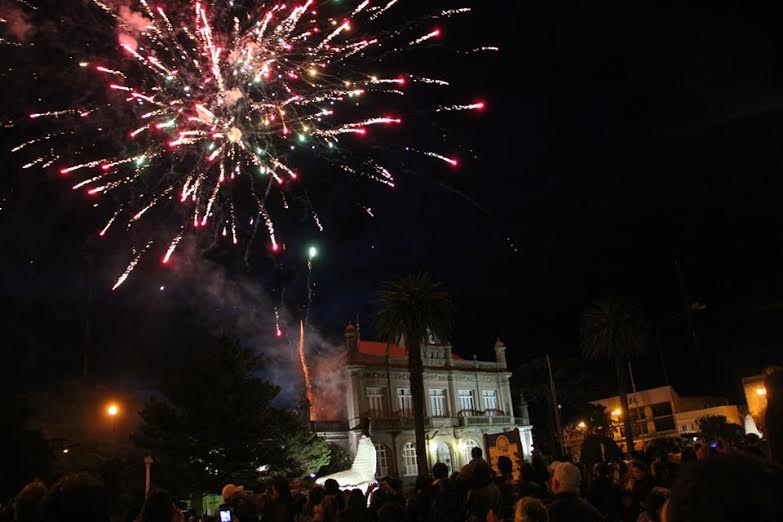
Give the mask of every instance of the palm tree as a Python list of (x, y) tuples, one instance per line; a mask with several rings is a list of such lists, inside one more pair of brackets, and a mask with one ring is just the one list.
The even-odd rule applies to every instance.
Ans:
[(645, 352), (647, 348), (648, 338), (648, 324), (642, 317), (640, 304), (617, 296), (608, 296), (596, 300), (584, 312), (580, 333), (582, 354), (591, 359), (607, 359), (614, 360), (628, 452), (633, 451), (634, 446), (633, 435), (627, 396), (627, 361)]
[(399, 342), (403, 339), (408, 353), (408, 362), (414, 421), (418, 473), (425, 476), (428, 472), (426, 457), (426, 444), (424, 426), (425, 407), (421, 345), (426, 342), (429, 332), (441, 339), (445, 339), (450, 333), (452, 325), (453, 302), (441, 283), (433, 283), (426, 273), (417, 273), (384, 283), (378, 293), (375, 323), (378, 333), (388, 341)]

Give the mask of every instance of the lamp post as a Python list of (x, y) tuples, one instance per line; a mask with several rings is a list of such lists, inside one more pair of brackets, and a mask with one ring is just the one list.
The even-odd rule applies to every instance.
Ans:
[(151, 484), (151, 466), (154, 461), (150, 455), (144, 456), (145, 472), (145, 499), (148, 495), (150, 490)]
[(313, 260), (318, 256), (318, 249), (314, 246), (310, 246), (308, 250), (307, 269), (307, 304), (305, 312), (305, 318), (304, 322), (309, 325), (309, 314), (312, 301), (313, 290), (312, 279)]
[(115, 402), (109, 402), (105, 407), (105, 413), (108, 418), (110, 424), (110, 428), (111, 434), (110, 433), (111, 443), (116, 457), (117, 447), (116, 424), (118, 419), (121, 412), (119, 404)]

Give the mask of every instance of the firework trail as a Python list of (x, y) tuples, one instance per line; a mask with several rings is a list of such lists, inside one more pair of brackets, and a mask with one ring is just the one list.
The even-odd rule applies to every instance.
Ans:
[[(380, 18), (399, 2), (394, 0), (375, 6), (368, 1), (347, 2), (341, 14), (339, 6), (302, 0), (298, 4), (253, 2), (254, 7), (236, 7), (232, 1), (180, 0), (157, 6), (145, 0), (124, 2), (118, 11), (115, 2), (92, 1), (98, 16), (110, 23), (106, 29), (133, 34), (119, 43), (122, 59), (93, 56), (78, 62), (77, 74), (90, 75), (105, 81), (108, 102), (59, 106), (29, 113), (31, 121), (74, 126), (75, 132), (49, 130), (14, 147), (13, 151), (22, 154), (45, 145), (49, 149), (26, 161), (25, 168), (56, 166), (62, 176), (74, 177), (69, 186), (92, 197), (111, 197), (119, 203), (98, 235), (105, 236), (116, 221), (125, 224), (110, 230), (134, 230), (148, 221), (174, 234), (166, 238), (155, 237), (155, 245), (168, 245), (160, 254), (163, 265), (176, 260), (176, 248), (184, 236), (211, 225), (228, 244), (251, 244), (256, 231), (266, 229), (269, 252), (283, 251), (273, 218), (277, 208), (288, 208), (287, 192), (303, 191), (296, 186), (309, 176), (321, 174), (300, 171), (307, 154), (342, 171), (394, 188), (394, 176), (377, 155), (378, 147), (363, 146), (363, 137), (373, 134), (381, 144), (389, 128), (409, 123), (398, 104), (376, 111), (379, 103), (389, 103), (389, 93), (404, 101), (406, 88), (448, 87), (448, 82), (393, 71), (385, 77), (376, 75), (380, 58), (391, 49), (408, 50), (441, 35), (441, 29), (432, 27), (432, 21), (470, 12), (468, 8), (449, 9), (411, 21), (401, 28), (386, 28)], [(426, 113), (483, 109), (484, 104), (450, 105), (407, 111), (416, 117)], [(95, 145), (90, 130), (106, 127), (106, 120), (125, 140), (118, 145), (109, 135)], [(122, 285), (152, 244), (152, 233), (148, 237), (114, 287)], [(437, 151), (406, 149), (457, 167), (458, 160)], [(322, 220), (314, 208), (308, 208), (314, 227), (323, 230)], [(245, 227), (248, 214), (265, 225)]]
[(299, 356), (304, 378), (306, 389), (306, 394), (309, 406), (313, 404), (313, 397), (309, 366), (308, 366), (305, 355), (304, 334), (304, 321), (300, 319)]
[(280, 327), (280, 322), (279, 311), (277, 307), (276, 306), (274, 310), (275, 320), (275, 333), (277, 337), (282, 337), (283, 333)]

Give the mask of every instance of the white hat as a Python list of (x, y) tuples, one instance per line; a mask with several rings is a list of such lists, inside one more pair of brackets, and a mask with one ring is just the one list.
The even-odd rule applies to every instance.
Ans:
[(578, 467), (571, 463), (567, 462), (560, 462), (553, 470), (553, 478), (559, 483), (561, 491), (572, 492), (576, 492), (581, 484), (581, 472)]

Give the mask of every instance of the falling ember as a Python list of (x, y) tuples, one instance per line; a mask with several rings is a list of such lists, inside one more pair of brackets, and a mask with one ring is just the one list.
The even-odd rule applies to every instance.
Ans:
[(162, 258), (162, 263), (167, 264), (169, 261), (178, 244), (181, 240), (183, 236), (184, 232), (180, 232), (173, 240), (170, 245), (163, 259)]
[(113, 291), (120, 287), (125, 281), (136, 266), (144, 253), (152, 244), (153, 242), (151, 239), (140, 252), (136, 254), (123, 273), (112, 288), (112, 292)]
[(301, 319), (300, 322), (299, 356), (305, 382), (307, 399), (309, 405), (313, 405), (313, 396), (310, 375), (310, 370), (306, 362), (304, 340), (304, 323)]
[(409, 41), (409, 45), (416, 45), (435, 37), (439, 36), (440, 34), (440, 29), (435, 29), (429, 33), (418, 38), (410, 42)]
[[(386, 54), (405, 51), (440, 35), (442, 30), (431, 25), (471, 9), (447, 9), (409, 20), (399, 27), (387, 27), (375, 21), (398, 4), (398, 0), (354, 0), (338, 14), (322, 15), (314, 0), (304, 0), (298, 5), (273, 2), (191, 1), (191, 9), (177, 9), (138, 0), (144, 14), (134, 13), (131, 2), (91, 0), (100, 12), (76, 23), (100, 22), (113, 24), (103, 29), (128, 28), (127, 10), (141, 19), (144, 27), (119, 43), (121, 60), (113, 53), (94, 55), (99, 47), (85, 41), (84, 57), (75, 57), (76, 74), (97, 79), (104, 89), (87, 89), (98, 97), (76, 105), (27, 111), (28, 118), (66, 127), (59, 131), (47, 130), (11, 150), (31, 156), (19, 162), (26, 168), (47, 168), (56, 164), (61, 174), (74, 175), (69, 187), (85, 190), (88, 195), (112, 194), (105, 200), (122, 202), (99, 235), (119, 220), (136, 235), (152, 236), (154, 230), (180, 230), (158, 254), (166, 265), (185, 233), (197, 234), (208, 225), (236, 245), (247, 229), (236, 226), (251, 217), (234, 214), (254, 206), (267, 230), (272, 254), (285, 248), (276, 238), (274, 217), (292, 202), (302, 201), (320, 231), (324, 226), (309, 201), (305, 165), (329, 163), (335, 176), (339, 170), (394, 188), (392, 173), (377, 164), (387, 130), (380, 128), (371, 143), (361, 138), (379, 126), (427, 123), (432, 112), (484, 109), (484, 102), (453, 106), (440, 95), (438, 107), (400, 107), (397, 99), (414, 104), (430, 98), (409, 91), (449, 85), (448, 81), (420, 77), (398, 70), (383, 70)], [(123, 283), (152, 243), (138, 253), (113, 288)], [(456, 167), (457, 160), (432, 152), (416, 151)], [(376, 109), (362, 117), (350, 118), (358, 104)], [(394, 105), (387, 104), (393, 93)]]
[[(418, 151), (427, 156), (435, 158), (447, 163), (454, 167), (458, 166), (458, 159), (454, 158), (450, 158), (446, 156), (434, 152), (428, 151)], [(415, 150), (414, 148), (409, 150)]]
[(468, 110), (482, 110), (486, 107), (484, 102), (477, 102), (472, 104), (458, 105), (441, 106), (436, 109), (435, 112), (457, 111)]
[(121, 209), (115, 212), (115, 213), (110, 219), (104, 227), (99, 233), (99, 236), (103, 237), (121, 212)]
[(496, 46), (483, 46), (476, 48), (466, 51), (461, 52), (464, 54), (470, 54), (482, 52), (499, 52), (500, 48)]

